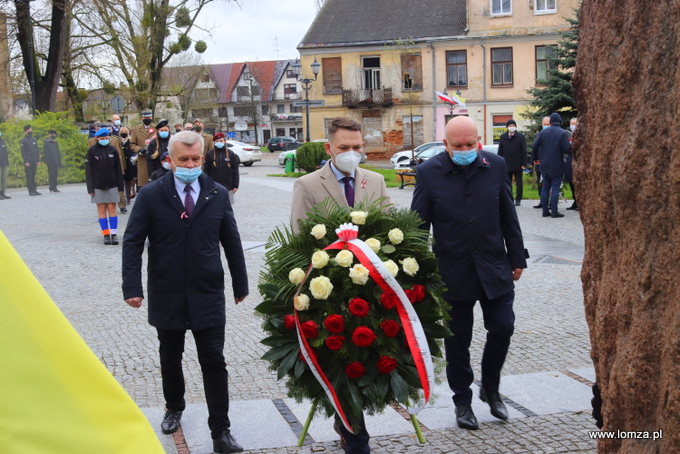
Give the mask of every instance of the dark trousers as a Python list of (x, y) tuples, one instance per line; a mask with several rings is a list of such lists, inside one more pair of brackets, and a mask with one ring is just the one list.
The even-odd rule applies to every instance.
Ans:
[(25, 171), (27, 188), (30, 195), (31, 194), (37, 192), (37, 186), (35, 181), (35, 177), (37, 168), (37, 163), (29, 163), (29, 166), (24, 166)]
[(57, 190), (58, 176), (58, 165), (54, 164), (50, 165), (50, 164), (47, 165), (48, 169), (49, 185), (49, 190), (53, 191)]
[(575, 190), (573, 182), (568, 182), (570, 189), (572, 193), (573, 198), (573, 202), (572, 206), (575, 207), (577, 207), (578, 206), (576, 197)]
[(370, 449), (369, 442), (370, 436), (367, 431), (365, 425), (365, 421), (362, 413), (361, 421), (359, 422), (360, 428), (356, 433), (351, 433), (346, 429), (337, 415), (335, 419), (340, 431), (341, 436), (345, 439), (345, 452), (348, 454), (370, 454)]
[[(205, 395), (209, 413), (208, 424), (213, 438), (218, 437), (222, 431), (229, 430), (230, 424), (228, 416), (229, 403), (228, 390), (228, 373), (223, 353), (225, 338), (225, 327), (222, 325), (199, 331), (192, 331), (196, 345), (203, 378)], [(160, 350), (161, 370), (163, 390), (167, 409), (183, 411), (186, 405), (184, 397), (185, 386), (182, 368), (182, 357), (184, 350), (185, 330), (163, 330), (157, 328)]]
[(543, 186), (542, 186), (540, 199), (543, 210), (543, 214), (556, 214), (558, 211), (558, 205), (561, 183), (562, 185), (563, 175), (555, 176), (549, 176), (544, 174), (543, 177)]
[(521, 201), (523, 197), (523, 173), (521, 169), (517, 171), (508, 171), (509, 181), (512, 186), (513, 175), (514, 176), (516, 187), (516, 194), (515, 201)]
[[(469, 349), (472, 337), (474, 317), (473, 312), (475, 301), (448, 301), (451, 305), (449, 327), (454, 335), (445, 339), (445, 350), (448, 363), (446, 371), (450, 388), (454, 393), (453, 399), (456, 406), (470, 404), (472, 399), (472, 391), (470, 387), (473, 381), (473, 373), (470, 363), (470, 356)], [(514, 290), (507, 294), (490, 300), (485, 297), (480, 299), (487, 336), (481, 364), (482, 374), (482, 386), (488, 391), (497, 391), (499, 387), (501, 370), (503, 366), (514, 330), (515, 316), (513, 310)]]

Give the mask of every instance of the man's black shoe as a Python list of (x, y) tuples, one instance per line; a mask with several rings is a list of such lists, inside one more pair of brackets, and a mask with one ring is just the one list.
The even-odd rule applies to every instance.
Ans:
[(111, 235), (104, 235), (104, 244), (107, 245), (111, 245)]
[(521, 201), (520, 200), (516, 200), (518, 201), (515, 201), (515, 206), (519, 206), (521, 205)]
[(564, 214), (558, 212), (556, 213), (551, 215), (552, 218), (561, 218), (565, 216)]
[(549, 217), (552, 215), (549, 213), (544, 213), (543, 212), (542, 217)]
[(29, 193), (29, 196), (36, 196), (39, 194), (35, 193)]
[(566, 208), (566, 210), (571, 210), (578, 211), (578, 207), (575, 203), (570, 206), (571, 207)]
[(239, 445), (227, 429), (226, 431), (222, 432), (219, 437), (213, 440), (213, 449), (215, 453), (229, 453), (240, 452), (244, 449)]
[(177, 431), (179, 427), (182, 414), (182, 411), (167, 410), (164, 416), (163, 420), (161, 424), (161, 429), (164, 434), (169, 434), (173, 433)]
[(473, 412), (470, 404), (466, 404), (464, 405), (456, 406), (455, 410), (457, 425), (461, 428), (471, 430), (475, 430), (479, 429), (477, 420)]
[(120, 208), (121, 213), (126, 213), (128, 212), (127, 208), (123, 207), (124, 208)]
[(34, 195), (38, 195), (38, 196), (43, 194), (39, 193), (41, 192), (35, 191)]
[(500, 398), (500, 394), (496, 391), (487, 393), (483, 387), (481, 387), (479, 396), (481, 400), (489, 405), (491, 414), (496, 418), (504, 420), (508, 419), (508, 413), (505, 405)]
[(111, 234), (111, 244), (114, 245), (118, 245), (119, 243), (119, 241), (117, 237), (117, 234)]
[(11, 197), (5, 194), (4, 190), (2, 193), (0, 193), (4, 199), (11, 199)]
[(537, 205), (536, 205), (532, 207), (538, 209), (542, 208), (542, 204), (540, 203)]

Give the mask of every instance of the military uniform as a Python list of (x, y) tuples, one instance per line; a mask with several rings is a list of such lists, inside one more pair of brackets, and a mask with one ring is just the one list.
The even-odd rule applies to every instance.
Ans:
[(25, 170), (27, 186), (30, 195), (40, 195), (37, 189), (35, 178), (37, 167), (40, 162), (40, 153), (37, 142), (34, 137), (26, 135), (21, 141), (20, 144), (23, 161), (25, 165)]
[(58, 169), (62, 166), (60, 150), (56, 139), (47, 138), (49, 139), (44, 140), (43, 149), (44, 160), (47, 165), (49, 181), (49, 188), (50, 192), (59, 192), (57, 188), (58, 176)]
[(138, 154), (137, 164), (138, 170), (138, 179), (137, 183), (138, 187), (144, 186), (148, 181), (149, 176), (147, 167), (146, 156), (139, 154), (139, 150), (143, 148), (146, 149), (150, 141), (155, 135), (156, 130), (154, 126), (150, 125), (148, 127), (143, 124), (141, 124), (134, 127), (131, 131), (130, 143), (133, 152)]

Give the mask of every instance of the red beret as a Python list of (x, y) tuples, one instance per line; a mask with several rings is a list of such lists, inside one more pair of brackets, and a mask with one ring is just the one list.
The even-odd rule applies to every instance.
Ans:
[(220, 132), (217, 132), (213, 137), (214, 140), (221, 139), (226, 139), (226, 137), (224, 133)]

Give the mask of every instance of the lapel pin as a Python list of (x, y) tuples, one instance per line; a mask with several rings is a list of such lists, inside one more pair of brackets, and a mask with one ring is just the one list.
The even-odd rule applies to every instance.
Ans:
[(189, 216), (187, 215), (186, 211), (181, 213), (180, 219), (188, 219)]
[(363, 178), (361, 182), (361, 188), (366, 188), (366, 184), (367, 182), (366, 178)]

